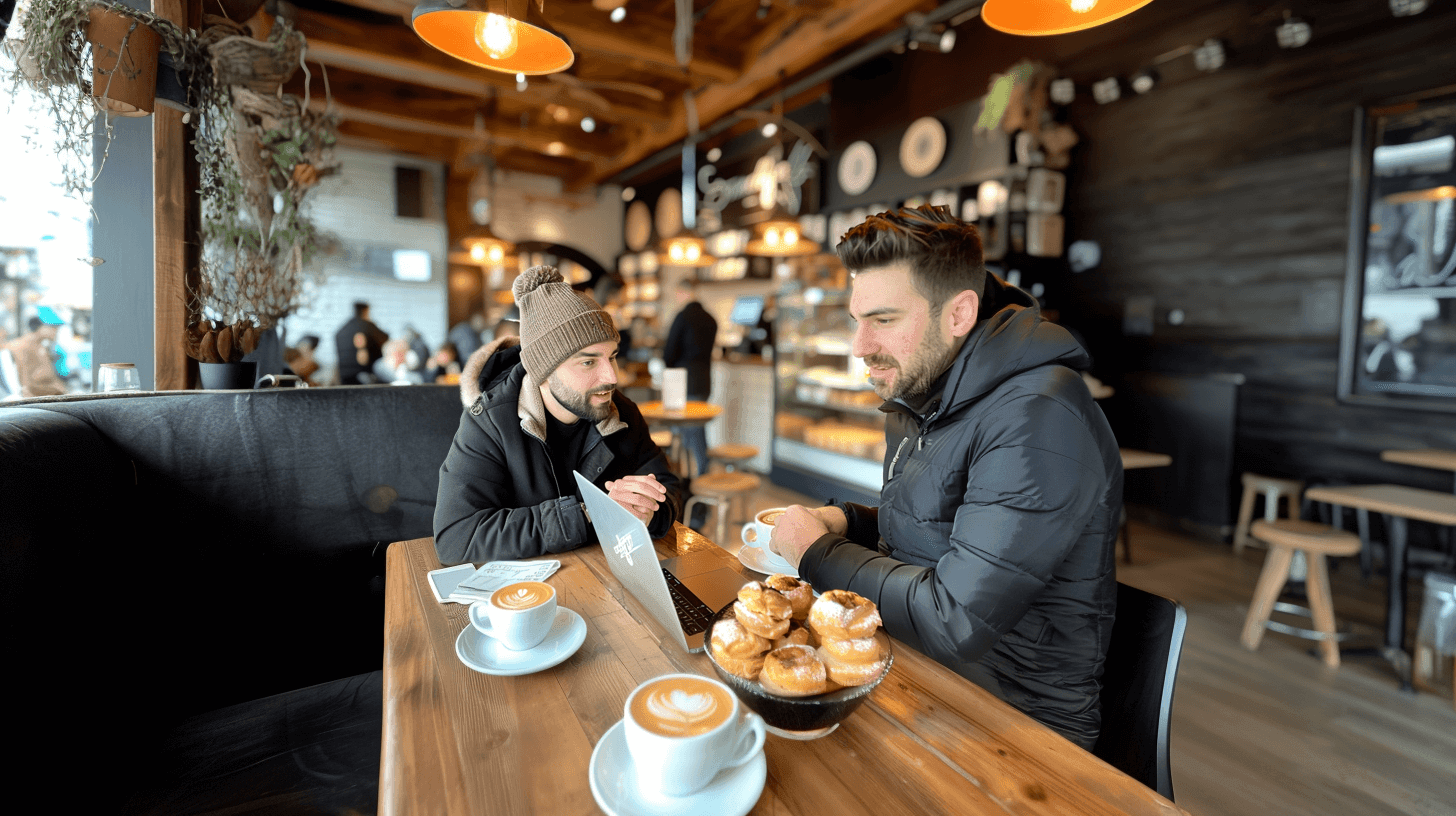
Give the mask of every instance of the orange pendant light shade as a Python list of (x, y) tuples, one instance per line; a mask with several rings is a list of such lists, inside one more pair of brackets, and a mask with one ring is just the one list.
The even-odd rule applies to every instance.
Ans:
[(982, 19), (992, 28), (1010, 34), (1025, 36), (1045, 36), (1069, 33), (1097, 26), (1125, 16), (1152, 2), (1152, 0), (987, 0), (981, 10)]
[(488, 225), (480, 225), (460, 241), (461, 246), (469, 255), (471, 262), (484, 266), (501, 266), (506, 264), (508, 258), (515, 250), (513, 243), (497, 237)]
[(660, 263), (676, 266), (703, 267), (712, 265), (717, 259), (708, 252), (705, 240), (694, 229), (686, 228), (677, 235), (663, 243), (663, 250), (660, 257)]
[(414, 31), (427, 43), (451, 56), (479, 67), (511, 74), (542, 75), (563, 71), (574, 63), (574, 54), (565, 41), (549, 31), (524, 21), (526, 4), (502, 0), (473, 4), (467, 0), (459, 6), (447, 0), (427, 0), (415, 7), (411, 20)]
[(754, 226), (753, 237), (747, 244), (744, 250), (746, 254), (759, 256), (784, 257), (809, 255), (817, 253), (821, 247), (817, 242), (803, 235), (800, 222), (776, 205), (767, 219)]

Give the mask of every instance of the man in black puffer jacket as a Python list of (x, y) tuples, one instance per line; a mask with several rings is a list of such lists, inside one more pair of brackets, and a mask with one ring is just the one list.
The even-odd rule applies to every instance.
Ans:
[(681, 488), (636, 406), (615, 388), (618, 335), (609, 316), (587, 297), (575, 293), (552, 267), (533, 267), (518, 277), (512, 289), (521, 312), (520, 337), (503, 337), (472, 354), (460, 378), (465, 413), (441, 469), (434, 523), (436, 552), (443, 564), (516, 559), (567, 551), (596, 541), (571, 471), (578, 471), (643, 521), (654, 538), (667, 534), (682, 512)]
[(985, 273), (979, 233), (943, 208), (923, 207), (874, 215), (847, 234), (836, 250), (854, 276), (850, 313), (858, 322), (852, 353), (864, 359), (887, 416), (887, 458), (879, 508), (846, 503), (812, 510), (795, 506), (779, 519), (772, 544), (814, 587), (849, 589), (877, 603), (888, 634), (929, 655), (1085, 748), (1093, 746), (1100, 730), (1100, 681), (1115, 611), (1114, 551), (1123, 480), (1119, 450), (1111, 430), (1075, 369), (1086, 366), (1086, 353), (1066, 331), (1041, 319), (1035, 299)]

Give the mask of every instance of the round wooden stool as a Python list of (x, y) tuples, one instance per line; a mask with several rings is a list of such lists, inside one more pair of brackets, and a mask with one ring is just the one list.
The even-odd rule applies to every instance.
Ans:
[(649, 436), (657, 446), (665, 451), (671, 446), (674, 436), (672, 431), (668, 430), (662, 430), (660, 431), (652, 431)]
[(735, 499), (739, 499), (758, 489), (762, 483), (760, 477), (751, 473), (735, 472), (731, 473), (710, 473), (694, 478), (690, 484), (694, 494), (684, 507), (684, 519), (691, 519), (693, 506), (699, 502), (717, 507), (717, 518), (715, 543), (724, 547), (729, 512)]
[(1288, 503), (1287, 518), (1298, 518), (1299, 504), (1304, 488), (1303, 481), (1283, 479), (1245, 472), (1241, 477), (1243, 490), (1238, 519), (1233, 540), (1234, 555), (1239, 555), (1250, 541), (1249, 535), (1255, 497), (1262, 494), (1264, 498), (1264, 520), (1273, 521), (1278, 518), (1278, 502), (1281, 497), (1287, 497)]
[[(1252, 524), (1252, 535), (1269, 545), (1270, 550), (1259, 578), (1240, 639), (1248, 650), (1257, 650), (1266, 628), (1318, 641), (1325, 665), (1336, 669), (1340, 662), (1336, 628), (1326, 562), (1326, 556), (1350, 556), (1361, 552), (1361, 542), (1359, 536), (1322, 524), (1296, 519), (1281, 519), (1273, 521), (1257, 521)], [(1306, 589), (1310, 604), (1309, 609), (1277, 601), (1288, 577), (1291, 561), (1296, 551), (1304, 553), (1308, 561)], [(1300, 629), (1269, 620), (1274, 611), (1310, 617), (1315, 625), (1315, 630)]]
[(730, 472), (743, 465), (748, 461), (758, 456), (759, 450), (756, 446), (736, 443), (725, 443), (711, 448), (707, 451), (710, 462), (721, 462), (726, 470)]

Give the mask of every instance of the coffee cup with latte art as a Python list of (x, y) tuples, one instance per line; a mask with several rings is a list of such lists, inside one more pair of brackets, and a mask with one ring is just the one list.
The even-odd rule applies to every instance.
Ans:
[(757, 547), (761, 550), (768, 565), (781, 568), (791, 568), (791, 564), (769, 548), (774, 527), (787, 508), (780, 507), (763, 510), (756, 515), (752, 523), (745, 525), (741, 533), (744, 544)]
[(757, 714), (741, 708), (737, 697), (724, 683), (694, 674), (674, 674), (653, 678), (638, 686), (627, 699), (624, 709), (625, 737), (643, 793), (683, 797), (705, 788), (720, 771), (745, 764), (761, 750), (766, 736), (763, 721)]
[(557, 603), (555, 591), (549, 584), (537, 581), (525, 581), (511, 584), (496, 591), (488, 601), (477, 601), (470, 606), (469, 615), (472, 625), (483, 634), (495, 639), (508, 650), (521, 651), (533, 648), (544, 640), (551, 628), (556, 617)]

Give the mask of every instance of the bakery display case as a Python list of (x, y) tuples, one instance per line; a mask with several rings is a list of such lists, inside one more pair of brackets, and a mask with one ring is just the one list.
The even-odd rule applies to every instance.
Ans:
[(806, 286), (795, 281), (780, 291), (776, 324), (776, 408), (774, 428), (774, 464), (777, 481), (793, 485), (813, 495), (868, 499), (878, 495), (882, 480), (882, 465), (885, 455), (884, 416), (878, 409), (882, 402), (870, 387), (863, 362), (851, 354), (854, 326), (848, 315), (849, 291)]

